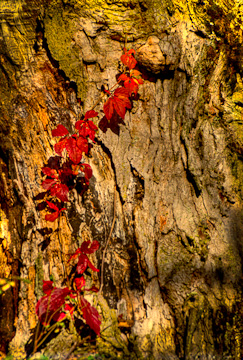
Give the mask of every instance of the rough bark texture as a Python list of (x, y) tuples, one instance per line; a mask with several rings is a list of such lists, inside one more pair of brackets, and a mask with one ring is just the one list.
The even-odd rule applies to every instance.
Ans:
[[(97, 266), (101, 265), (102, 252), (112, 224), (115, 192), (116, 220), (111, 242), (106, 255), (103, 294), (94, 299), (103, 317), (102, 326), (104, 330), (98, 342), (99, 351), (113, 358), (136, 359), (242, 359), (242, 262), (243, 141), (242, 120), (243, 116), (242, 51), (242, 9), (238, 1), (196, 3), (191, 1), (123, 0), (119, 1), (45, 0), (1, 0), (0, 5), (0, 84), (1, 111), (0, 122), (0, 192), (1, 196), (0, 221), (0, 277), (19, 276), (30, 279), (30, 285), (21, 281), (19, 285), (5, 292), (0, 299), (0, 332), (2, 351), (6, 351), (9, 343), (13, 354), (24, 348), (36, 326), (35, 304), (42, 294), (42, 280), (54, 275), (57, 285), (62, 286), (65, 280), (65, 266), (68, 256), (85, 239), (98, 239), (102, 245), (95, 261)], [(136, 49), (136, 57), (145, 79), (139, 91), (139, 98), (127, 114), (118, 134), (99, 131), (96, 144), (87, 160), (93, 168), (90, 190), (81, 198), (74, 193), (66, 214), (53, 224), (46, 224), (43, 212), (38, 212), (35, 197), (41, 190), (41, 168), (54, 153), (51, 131), (59, 122), (71, 130), (82, 114), (93, 106), (100, 94), (101, 86), (112, 86), (119, 71), (119, 61), (126, 38), (128, 48)], [(47, 239), (40, 230), (46, 227), (58, 230)], [(117, 317), (123, 313), (122, 326), (118, 327)], [(102, 103), (96, 109), (102, 110)]]

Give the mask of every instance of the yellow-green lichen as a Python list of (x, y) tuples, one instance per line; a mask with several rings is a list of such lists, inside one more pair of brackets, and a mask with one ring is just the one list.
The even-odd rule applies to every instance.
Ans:
[(1, 24), (0, 33), (3, 40), (3, 45), (4, 53), (8, 55), (8, 56), (14, 64), (18, 66), (22, 66), (28, 63), (33, 57), (33, 47), (35, 40), (35, 30), (36, 24), (34, 20), (30, 19), (27, 22), (24, 18), (26, 11), (24, 7), (24, 2), (20, 0), (15, 0), (14, 5), (7, 0), (1, 0), (0, 5), (0, 13), (5, 14), (5, 18), (1, 20)]
[(242, 80), (240, 74), (236, 74), (236, 84), (234, 88), (233, 94), (226, 99), (224, 107), (225, 111), (224, 118), (228, 126), (231, 131), (232, 136), (240, 147), (243, 147), (243, 87)]
[(239, 199), (243, 199), (243, 163), (236, 152), (233, 152), (232, 150), (228, 152), (228, 154), (227, 159), (230, 166), (231, 170), (234, 180), (232, 186), (232, 191), (238, 195)]
[(84, 100), (86, 95), (86, 76), (83, 63), (80, 54), (80, 50), (73, 40), (74, 34), (76, 30), (77, 15), (70, 11), (65, 11), (61, 6), (57, 4), (56, 7), (52, 7), (47, 13), (44, 19), (45, 36), (46, 38), (48, 47), (52, 56), (59, 64), (60, 69), (64, 71), (65, 75), (72, 81), (74, 81), (77, 85), (78, 97)]
[(195, 0), (172, 0), (173, 4), (173, 9), (177, 16), (184, 20), (187, 18), (190, 19), (195, 28), (206, 31), (209, 34), (216, 39), (218, 37), (225, 37), (230, 41), (242, 43), (242, 37), (243, 25), (242, 18), (243, 4), (241, 0), (206, 0), (201, 3)]
[[(101, 335), (97, 340), (98, 348), (100, 353), (106, 355), (112, 356), (117, 359), (125, 359), (126, 357), (131, 355), (127, 348), (127, 345), (122, 337), (121, 332), (118, 326), (117, 316), (114, 309), (110, 309), (106, 301), (103, 296), (99, 294), (96, 299), (96, 303), (100, 308), (102, 314)], [(127, 357), (130, 359), (132, 357)]]

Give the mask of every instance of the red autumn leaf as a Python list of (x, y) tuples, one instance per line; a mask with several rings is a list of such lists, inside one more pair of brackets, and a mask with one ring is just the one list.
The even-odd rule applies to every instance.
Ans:
[(118, 79), (118, 82), (127, 80), (128, 78), (129, 77), (125, 74), (121, 74)]
[(56, 212), (50, 213), (45, 215), (45, 220), (48, 221), (54, 222), (58, 217), (59, 216), (59, 212), (57, 210)]
[(55, 204), (50, 202), (46, 200), (46, 201), (50, 208), (56, 211), (59, 211), (59, 209)]
[(55, 212), (48, 214), (45, 215), (45, 220), (47, 221), (51, 221), (51, 222), (55, 221), (58, 217), (60, 215), (61, 211), (66, 210), (66, 208), (62, 208), (60, 209), (54, 204), (48, 201), (46, 201), (51, 209), (55, 210)]
[(138, 79), (130, 77), (125, 74), (121, 74), (118, 80), (120, 80), (124, 81), (124, 86), (129, 92), (129, 96), (133, 95), (132, 94), (133, 92), (136, 96), (139, 87), (140, 86), (138, 85), (143, 83), (143, 81), (142, 79)]
[(74, 280), (76, 287), (77, 291), (80, 291), (85, 285), (85, 280), (83, 276), (80, 278), (75, 278)]
[(43, 167), (42, 170), (43, 174), (53, 178), (57, 178), (57, 171), (54, 169), (52, 169), (48, 167)]
[(78, 150), (82, 152), (80, 153), (85, 152), (85, 154), (87, 154), (89, 149), (88, 144), (88, 143), (87, 139), (81, 136), (79, 138), (78, 136), (77, 143), (77, 147), (80, 149)]
[(119, 116), (123, 119), (124, 119), (126, 110), (126, 106), (125, 108), (124, 103), (119, 97), (118, 99), (117, 97), (113, 99), (114, 103), (115, 104), (113, 104), (116, 111)]
[(92, 271), (99, 272), (99, 269), (95, 268), (94, 265), (93, 265), (85, 254), (81, 253), (79, 256), (78, 263), (77, 262), (76, 272), (79, 274), (83, 274), (84, 272), (87, 268), (89, 266)]
[(125, 89), (126, 87), (129, 91), (129, 95), (131, 96), (133, 92), (136, 95), (138, 91), (139, 85), (139, 83), (137, 79), (134, 79), (131, 78), (127, 79), (124, 83)]
[(114, 111), (113, 103), (113, 99), (112, 97), (108, 99), (105, 103), (103, 107), (103, 110), (107, 119), (110, 120)]
[(69, 134), (69, 132), (66, 128), (66, 127), (60, 124), (59, 124), (56, 129), (52, 130), (52, 135), (53, 137), (64, 136)]
[(136, 66), (137, 62), (135, 58), (134, 59), (133, 54), (135, 54), (135, 50), (133, 49), (132, 49), (128, 51), (124, 48), (124, 53), (121, 57), (121, 60), (123, 64), (129, 68), (129, 70), (133, 69)]
[(86, 322), (94, 332), (98, 335), (100, 335), (100, 326), (101, 322), (100, 320), (100, 316), (97, 310), (92, 306), (90, 304), (83, 296), (80, 297), (81, 307), (83, 308), (81, 308), (83, 315), (83, 317)]
[(53, 281), (45, 281), (44, 279), (43, 284), (43, 292), (48, 295), (52, 292), (54, 288), (53, 285)]
[(127, 90), (123, 87), (120, 87), (116, 89), (114, 93), (114, 96), (117, 97), (124, 102), (124, 106), (128, 107), (126, 108), (131, 108), (131, 104), (129, 98), (129, 94)]
[(112, 116), (112, 121), (110, 121), (104, 116), (99, 123), (99, 128), (100, 128), (102, 132), (106, 133), (107, 129), (110, 128), (113, 133), (117, 135), (119, 135), (120, 130), (119, 127), (120, 124), (124, 124), (124, 123), (123, 119), (119, 117), (119, 116), (115, 111)]
[(90, 120), (84, 121), (85, 120), (80, 120), (76, 122), (75, 127), (79, 132), (79, 134), (80, 136), (85, 138), (89, 136), (89, 138), (93, 141), (94, 141), (95, 133), (97, 130), (98, 129), (94, 123)]
[(66, 146), (67, 138), (63, 138), (65, 139), (62, 139), (57, 143), (54, 145), (54, 149), (56, 153), (60, 156), (62, 156), (62, 152), (65, 148)]
[[(68, 184), (69, 190), (71, 190), (74, 178), (77, 174), (74, 173), (71, 168), (65, 167), (63, 169), (59, 170), (59, 179), (62, 184)], [(77, 166), (79, 165), (74, 165)]]
[(80, 254), (77, 266), (76, 271), (78, 274), (83, 274), (86, 269), (88, 266), (88, 264), (89, 260), (87, 256), (83, 254)]
[(77, 141), (75, 138), (71, 137), (66, 141), (66, 148), (70, 159), (76, 164), (78, 164), (81, 160), (82, 156), (82, 152), (80, 148), (77, 145)]
[(56, 184), (56, 180), (54, 179), (47, 179), (42, 182), (42, 186), (45, 190), (49, 190), (52, 186)]
[(92, 243), (88, 240), (89, 241), (84, 241), (81, 246), (81, 251), (85, 254), (91, 254), (98, 250), (100, 245), (98, 241), (96, 240), (95, 239)]
[(98, 114), (99, 113), (93, 110), (89, 110), (91, 111), (87, 111), (85, 114), (84, 120), (85, 119), (86, 120), (90, 118), (96, 117)]
[(55, 196), (61, 200), (62, 202), (68, 201), (68, 196), (69, 188), (64, 184), (55, 184), (50, 190), (50, 192), (51, 196)]
[(36, 313), (41, 323), (45, 325), (52, 319), (56, 322), (60, 315), (62, 308), (62, 306), (65, 302), (65, 298), (69, 295), (71, 291), (67, 288), (62, 289), (56, 288), (54, 288), (50, 294), (46, 295), (39, 299), (36, 306)]
[(74, 252), (76, 253), (72, 254), (68, 260), (69, 263), (72, 259), (76, 259), (79, 255), (80, 253), (81, 255), (81, 248), (79, 248)]
[(64, 311), (66, 312), (61, 312), (59, 316), (56, 321), (59, 322), (66, 318), (67, 314), (69, 313), (73, 319), (73, 314), (75, 307), (73, 305), (69, 304), (65, 304), (64, 307)]
[(101, 271), (98, 269), (88, 260), (88, 265), (92, 271), (97, 272)]
[(80, 169), (84, 174), (85, 180), (87, 184), (89, 184), (89, 180), (92, 176), (92, 169), (90, 165), (88, 164), (83, 163), (80, 167)]
[(114, 110), (115, 110), (120, 117), (124, 119), (126, 108), (130, 109), (131, 108), (131, 104), (129, 98), (129, 91), (123, 87), (121, 87), (116, 89), (113, 96), (108, 99), (105, 103), (103, 108), (105, 115), (108, 120), (110, 120), (113, 114)]

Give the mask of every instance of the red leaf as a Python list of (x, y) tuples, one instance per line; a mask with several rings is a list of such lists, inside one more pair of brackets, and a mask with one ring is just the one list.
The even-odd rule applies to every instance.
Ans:
[(68, 201), (68, 196), (69, 188), (64, 184), (55, 184), (50, 190), (50, 192), (52, 196), (56, 196), (58, 198), (63, 202)]
[(68, 260), (69, 263), (72, 259), (73, 259), (77, 258), (80, 253), (81, 255), (81, 248), (78, 248), (74, 254), (72, 254)]
[(78, 274), (83, 274), (86, 269), (88, 266), (89, 260), (87, 256), (83, 254), (80, 254), (77, 266), (76, 271)]
[(129, 78), (124, 82), (124, 85), (127, 90), (128, 89), (130, 97), (131, 96), (133, 92), (136, 96), (139, 86), (139, 84), (137, 79)]
[(82, 128), (82, 125), (86, 122), (84, 120), (80, 120), (75, 123), (75, 127), (79, 132)]
[(83, 317), (86, 322), (94, 332), (98, 335), (100, 335), (100, 326), (101, 322), (100, 320), (100, 316), (97, 310), (93, 307), (90, 304), (82, 295), (80, 298), (82, 309)]
[(131, 104), (129, 98), (129, 91), (123, 87), (122, 87), (115, 89), (114, 95), (106, 101), (103, 108), (106, 117), (109, 121), (111, 119), (113, 114), (114, 110), (115, 109), (118, 115), (124, 118), (126, 110), (126, 108), (131, 108)]
[(82, 152), (80, 148), (77, 145), (77, 140), (72, 137), (70, 137), (66, 142), (66, 148), (70, 159), (76, 164), (78, 164), (81, 160), (82, 156)]
[(90, 118), (96, 117), (98, 114), (99, 113), (93, 110), (89, 110), (91, 111), (87, 111), (85, 114), (84, 120), (85, 119), (86, 120)]
[(105, 103), (103, 107), (103, 110), (107, 119), (110, 120), (112, 116), (114, 110), (113, 103), (113, 98), (109, 98)]
[(45, 281), (44, 279), (43, 284), (43, 292), (48, 295), (54, 290), (53, 283), (53, 281)]
[(130, 71), (132, 69), (136, 66), (137, 62), (135, 58), (134, 59), (133, 54), (135, 54), (135, 50), (133, 49), (132, 49), (127, 52), (127, 51), (125, 48), (124, 51), (125, 53), (121, 56), (121, 60), (123, 64), (129, 68)]
[(122, 100), (127, 108), (131, 108), (131, 104), (129, 98), (129, 94), (128, 90), (123, 87), (120, 87), (116, 89), (114, 93), (114, 96), (119, 97), (120, 100)]
[(50, 208), (56, 211), (59, 211), (59, 209), (55, 204), (50, 202), (46, 200), (46, 201)]
[(88, 258), (88, 265), (92, 271), (97, 272), (101, 271), (95, 267), (89, 260)]
[(56, 212), (50, 213), (45, 215), (45, 220), (48, 221), (54, 222), (58, 217), (59, 216), (59, 212), (57, 210)]
[(62, 311), (56, 320), (58, 322), (59, 322), (63, 320), (64, 320), (67, 315), (67, 314), (63, 312)]
[(121, 74), (118, 79), (118, 81), (124, 81), (128, 79), (128, 76), (125, 74)]
[[(113, 97), (108, 99), (107, 101), (111, 100), (110, 101), (108, 105), (109, 105), (109, 109), (111, 112), (111, 103), (112, 105), (112, 113), (105, 114), (107, 118), (107, 115), (111, 117), (106, 119), (111, 119), (113, 112), (114, 107), (117, 113), (120, 117), (124, 118), (126, 110), (126, 108), (131, 108), (131, 104), (129, 98), (129, 91), (123, 87), (122, 87), (115, 89), (114, 95)], [(105, 105), (104, 107), (104, 113), (105, 111)]]
[(93, 253), (99, 249), (99, 245), (100, 245), (98, 241), (96, 240), (94, 240), (91, 244), (90, 246), (90, 241), (88, 240), (89, 241), (84, 241), (81, 246), (81, 251), (85, 254), (89, 254)]
[(88, 181), (92, 176), (92, 169), (90, 165), (89, 164), (85, 164), (83, 163), (81, 167), (81, 169), (84, 173), (85, 175), (85, 179)]
[(55, 183), (56, 185), (56, 180), (52, 179), (47, 179), (42, 182), (42, 186), (45, 190), (49, 190)]
[(87, 139), (81, 136), (77, 139), (77, 145), (79, 149), (80, 152), (81, 150), (81, 153), (84, 152), (87, 154), (89, 149), (88, 144), (88, 143)]
[(69, 295), (71, 291), (67, 288), (61, 289), (58, 288), (54, 288), (52, 292), (48, 295), (46, 295), (39, 299), (36, 306), (36, 313), (39, 319), (42, 324), (47, 324), (50, 320), (51, 317), (54, 321), (57, 321), (58, 317), (59, 317), (61, 312), (62, 306), (65, 302), (65, 298)]
[(77, 291), (80, 291), (85, 285), (85, 280), (83, 276), (80, 278), (75, 278), (74, 280), (76, 287)]
[(98, 129), (94, 123), (90, 120), (85, 121), (81, 120), (77, 122), (76, 121), (75, 128), (79, 131), (79, 135), (84, 138), (88, 137), (89, 136), (92, 141), (94, 141), (95, 133), (97, 130)]
[(52, 169), (48, 167), (43, 167), (42, 170), (43, 174), (47, 175), (48, 176), (53, 178), (57, 178), (57, 173), (55, 169)]
[(52, 136), (55, 137), (60, 136), (64, 136), (69, 134), (69, 132), (66, 128), (66, 127), (60, 124), (59, 124), (56, 129), (52, 130)]
[(73, 319), (73, 315), (74, 309), (75, 309), (73, 305), (69, 304), (65, 304), (64, 306), (64, 310), (65, 312), (60, 313), (60, 314), (56, 321), (59, 322), (57, 321), (61, 321), (65, 318), (66, 318), (68, 312), (70, 314)]
[(88, 120), (87, 123), (90, 129), (96, 131), (98, 130), (97, 126), (92, 122), (94, 121)]
[(60, 156), (62, 156), (62, 152), (66, 146), (67, 139), (65, 138), (63, 139), (62, 139), (57, 143), (54, 145), (54, 149), (56, 153)]
[(126, 110), (126, 106), (125, 108), (124, 103), (120, 98), (117, 97), (114, 97), (113, 100), (114, 107), (118, 115), (123, 119), (124, 119), (125, 114)]

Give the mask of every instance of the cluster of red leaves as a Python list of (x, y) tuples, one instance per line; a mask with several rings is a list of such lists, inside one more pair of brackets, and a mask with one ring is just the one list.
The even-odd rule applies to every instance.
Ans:
[[(68, 160), (56, 162), (53, 167), (47, 166), (42, 168), (42, 172), (47, 178), (42, 182), (42, 186), (51, 197), (55, 197), (62, 202), (68, 202), (68, 193), (75, 187), (77, 178), (82, 179), (80, 183), (83, 189), (78, 193), (82, 194), (89, 187), (89, 180), (93, 174), (90, 165), (81, 162), (83, 154), (88, 154), (89, 149), (94, 141), (95, 135), (97, 128), (95, 124), (89, 119), (97, 116), (99, 114), (93, 110), (91, 110), (85, 113), (84, 119), (76, 121), (75, 128), (78, 133), (70, 134), (67, 128), (63, 125), (59, 124), (56, 129), (52, 130), (52, 137), (60, 137), (59, 141), (55, 144), (54, 148), (57, 155), (63, 159), (68, 158)], [(55, 203), (46, 200), (46, 203), (53, 212), (46, 214), (45, 219), (48, 221), (55, 221), (63, 210), (66, 210), (59, 201)]]
[[(86, 191), (89, 185), (89, 180), (92, 175), (92, 170), (89, 165), (81, 162), (83, 154), (87, 155), (94, 139), (97, 128), (91, 119), (99, 114), (93, 110), (87, 111), (83, 119), (76, 122), (75, 127), (76, 132), (72, 135), (65, 126), (60, 123), (52, 132), (52, 136), (60, 138), (54, 147), (56, 154), (61, 158), (67, 160), (54, 167), (43, 167), (42, 171), (46, 178), (42, 183), (42, 186), (51, 197), (54, 197), (58, 200), (54, 203), (50, 201), (46, 201), (50, 211), (44, 218), (48, 221), (55, 221), (66, 208), (62, 206), (62, 202), (68, 202), (68, 194), (76, 185), (76, 178), (82, 179), (79, 182), (79, 193), (81, 194)], [(132, 105), (132, 99), (137, 96), (139, 85), (143, 83), (140, 72), (135, 69), (137, 62), (134, 56), (136, 51), (132, 49), (128, 51), (124, 48), (124, 54), (120, 57), (124, 67), (124, 71), (118, 78), (118, 87), (113, 91), (104, 90), (109, 96), (104, 104), (103, 109), (105, 115), (99, 124), (100, 129), (106, 133), (108, 127), (117, 134), (119, 131), (119, 124), (122, 123), (127, 109), (131, 109)]]
[(73, 319), (81, 314), (82, 314), (82, 318), (91, 329), (98, 335), (100, 334), (100, 323), (101, 325), (100, 316), (97, 311), (84, 297), (84, 292), (89, 291), (98, 292), (97, 288), (93, 286), (92, 288), (88, 289), (85, 288), (85, 279), (83, 274), (89, 265), (91, 270), (98, 272), (98, 271), (90, 261), (87, 255), (91, 254), (98, 250), (99, 246), (98, 241), (94, 240), (91, 244), (90, 241), (84, 241), (79, 249), (70, 257), (69, 262), (77, 258), (78, 256), (78, 262), (76, 266), (76, 270), (72, 288), (64, 287), (66, 288), (58, 288), (53, 286), (53, 281), (43, 281), (43, 292), (46, 294), (38, 300), (36, 307), (36, 313), (40, 321), (44, 326), (48, 326), (52, 320), (58, 322), (63, 321), (69, 314)]
[(119, 123), (123, 123), (123, 121), (127, 109), (131, 109), (132, 106), (131, 101), (131, 96), (137, 96), (139, 85), (144, 83), (141, 77), (141, 73), (137, 70), (134, 69), (138, 63), (134, 57), (135, 51), (136, 50), (132, 49), (128, 51), (124, 48), (124, 53), (121, 57), (121, 60), (125, 68), (124, 72), (118, 77), (118, 82), (121, 86), (115, 89), (113, 93), (105, 89), (105, 91), (109, 96), (103, 107), (103, 109), (105, 116), (100, 122), (99, 125), (102, 131), (106, 132), (109, 127), (114, 133)]
[(83, 153), (88, 154), (89, 149), (89, 145), (88, 138), (94, 142), (95, 133), (97, 128), (93, 122), (87, 119), (95, 117), (99, 114), (93, 110), (89, 110), (85, 115), (84, 120), (80, 120), (76, 122), (75, 127), (78, 130), (79, 134), (70, 134), (66, 127), (62, 125), (58, 125), (57, 128), (52, 131), (52, 137), (63, 137), (55, 144), (54, 149), (58, 155), (62, 156), (63, 150), (66, 149), (68, 155), (71, 161), (75, 164), (79, 164), (81, 160)]
[[(75, 133), (71, 134), (65, 126), (60, 124), (52, 132), (52, 136), (60, 138), (54, 147), (55, 151), (58, 156), (49, 159), (49, 166), (42, 167), (42, 172), (46, 177), (41, 186), (46, 190), (47, 195), (55, 198), (54, 202), (45, 200), (51, 212), (44, 217), (49, 221), (55, 221), (62, 211), (66, 210), (62, 203), (68, 201), (68, 194), (75, 186), (81, 177), (81, 190), (77, 191), (81, 194), (86, 190), (89, 185), (89, 180), (92, 175), (92, 170), (89, 165), (81, 162), (83, 154), (88, 154), (90, 148), (94, 140), (97, 127), (90, 119), (99, 115), (93, 110), (89, 110), (85, 115), (83, 119), (76, 122), (75, 127)], [(96, 241), (84, 241), (81, 246), (75, 253), (71, 255), (68, 262), (78, 259), (75, 270), (75, 274), (72, 280), (71, 287), (59, 288), (53, 286), (53, 281), (44, 281), (43, 286), (44, 297), (40, 298), (36, 306), (36, 313), (41, 323), (46, 326), (52, 321), (60, 322), (68, 316), (74, 318), (82, 314), (82, 318), (98, 336), (100, 333), (100, 317), (97, 310), (84, 298), (84, 291), (99, 291), (94, 286), (89, 289), (85, 289), (85, 279), (83, 275), (88, 267), (93, 271), (97, 272), (99, 271), (91, 262), (88, 256), (98, 250), (100, 244)], [(118, 87), (112, 91), (104, 90), (109, 96), (103, 107), (104, 117), (99, 124), (100, 129), (105, 132), (109, 128), (115, 132), (119, 124), (123, 122), (127, 109), (131, 109), (132, 105), (132, 101), (138, 94), (139, 85), (143, 83), (140, 72), (135, 69), (137, 62), (134, 56), (136, 52), (132, 49), (128, 51), (124, 48), (124, 54), (120, 57), (124, 67), (124, 71), (118, 78)]]

